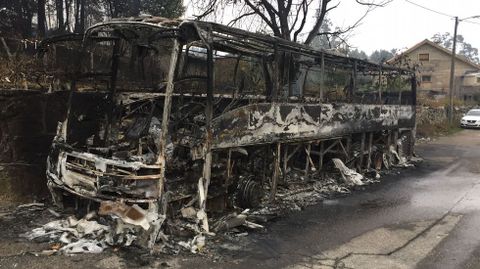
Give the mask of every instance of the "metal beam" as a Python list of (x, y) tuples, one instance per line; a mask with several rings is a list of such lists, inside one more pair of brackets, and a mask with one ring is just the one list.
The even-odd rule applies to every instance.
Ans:
[(160, 166), (159, 178), (157, 186), (158, 190), (158, 198), (160, 199), (163, 193), (165, 177), (166, 163), (166, 147), (170, 114), (171, 112), (172, 96), (174, 89), (174, 83), (173, 85), (174, 77), (175, 69), (176, 69), (178, 53), (180, 45), (176, 39), (174, 39), (170, 59), (169, 70), (167, 78), (167, 83), (165, 91), (165, 95), (163, 112), (162, 119), (162, 127), (159, 139), (159, 154), (156, 163)]

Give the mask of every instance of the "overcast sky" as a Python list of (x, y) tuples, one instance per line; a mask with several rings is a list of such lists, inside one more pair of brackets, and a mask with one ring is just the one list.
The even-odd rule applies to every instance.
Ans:
[[(412, 46), (426, 38), (431, 38), (436, 32), (451, 32), (453, 35), (454, 21), (452, 18), (426, 10), (407, 2), (406, 0), (394, 0), (385, 7), (378, 8), (370, 12), (367, 17), (363, 20), (361, 25), (354, 30), (348, 40), (350, 45), (365, 51), (369, 54), (374, 50), (383, 49), (389, 50), (393, 48), (404, 49)], [(461, 18), (464, 18), (476, 15), (480, 15), (480, 0), (408, 0), (436, 11)], [(336, 0), (340, 2), (339, 7), (331, 11), (328, 16), (332, 21), (335, 26), (346, 27), (352, 24), (365, 13), (365, 9), (360, 6), (353, 0)], [(475, 47), (480, 49), (480, 19), (471, 19), (469, 20), (478, 24), (463, 22), (459, 23), (458, 33), (464, 36), (466, 41)], [(189, 9), (187, 9), (187, 17), (193, 12)]]
[[(403, 48), (412, 46), (424, 39), (432, 37), (436, 32), (451, 32), (453, 35), (454, 21), (452, 18), (429, 11), (416, 6), (404, 0), (395, 0), (385, 7), (376, 9), (369, 14), (363, 21), (362, 25), (355, 30), (349, 40), (351, 44), (369, 53), (375, 50), (380, 49)], [(465, 18), (475, 15), (480, 15), (480, 0), (410, 0), (410, 1), (440, 12), (461, 18)], [(352, 8), (355, 4), (353, 0), (343, 0), (338, 9), (332, 11), (330, 16), (335, 25), (347, 25), (353, 21), (349, 18), (361, 16), (362, 11), (357, 8)], [(471, 43), (475, 48), (480, 48), (480, 19), (472, 19), (468, 20), (479, 24), (475, 24), (464, 22), (460, 22), (458, 29), (458, 34), (462, 34), (467, 42)]]

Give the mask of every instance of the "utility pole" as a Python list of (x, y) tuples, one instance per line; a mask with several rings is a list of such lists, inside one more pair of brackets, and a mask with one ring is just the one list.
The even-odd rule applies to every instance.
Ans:
[(453, 45), (451, 59), (450, 81), (449, 90), (449, 112), (448, 110), (449, 116), (449, 125), (453, 124), (453, 98), (454, 84), (455, 74), (454, 76), (455, 70), (455, 63), (456, 53), (457, 33), (458, 24), (459, 20), (458, 17), (455, 17), (455, 22), (453, 40)]

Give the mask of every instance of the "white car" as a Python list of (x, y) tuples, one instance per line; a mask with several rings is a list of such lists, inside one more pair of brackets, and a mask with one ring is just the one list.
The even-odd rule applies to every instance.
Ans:
[(462, 118), (460, 124), (461, 127), (466, 128), (470, 127), (472, 128), (476, 128), (480, 127), (480, 109), (470, 109)]

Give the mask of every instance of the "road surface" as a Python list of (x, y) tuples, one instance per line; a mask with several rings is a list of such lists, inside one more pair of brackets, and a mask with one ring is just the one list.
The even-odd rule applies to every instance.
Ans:
[[(254, 235), (250, 244), (231, 260), (214, 264), (205, 263), (205, 267), (228, 268), (390, 268), (480, 268), (480, 130), (465, 130), (449, 137), (444, 137), (430, 143), (417, 146), (416, 152), (425, 159), (417, 168), (405, 170), (399, 175), (385, 178), (383, 182), (344, 198), (329, 200), (300, 212), (294, 213), (270, 226), (267, 234)], [(180, 264), (188, 266), (198, 262), (186, 261)]]
[(0, 268), (166, 268), (256, 268), (287, 268), (292, 269), (315, 268), (437, 268), (480, 268), (480, 130), (465, 130), (449, 137), (444, 137), (430, 143), (417, 146), (417, 153), (425, 159), (417, 168), (402, 170), (400, 174), (384, 177), (381, 183), (368, 186), (366, 190), (355, 192), (348, 196), (324, 202), (290, 214), (268, 225), (268, 232), (251, 234), (238, 241), (238, 245), (224, 245), (220, 240), (222, 259), (216, 260), (209, 256), (187, 255), (148, 258), (144, 255), (111, 251), (96, 255), (36, 257), (25, 253), (36, 244), (10, 238), (0, 240)]

